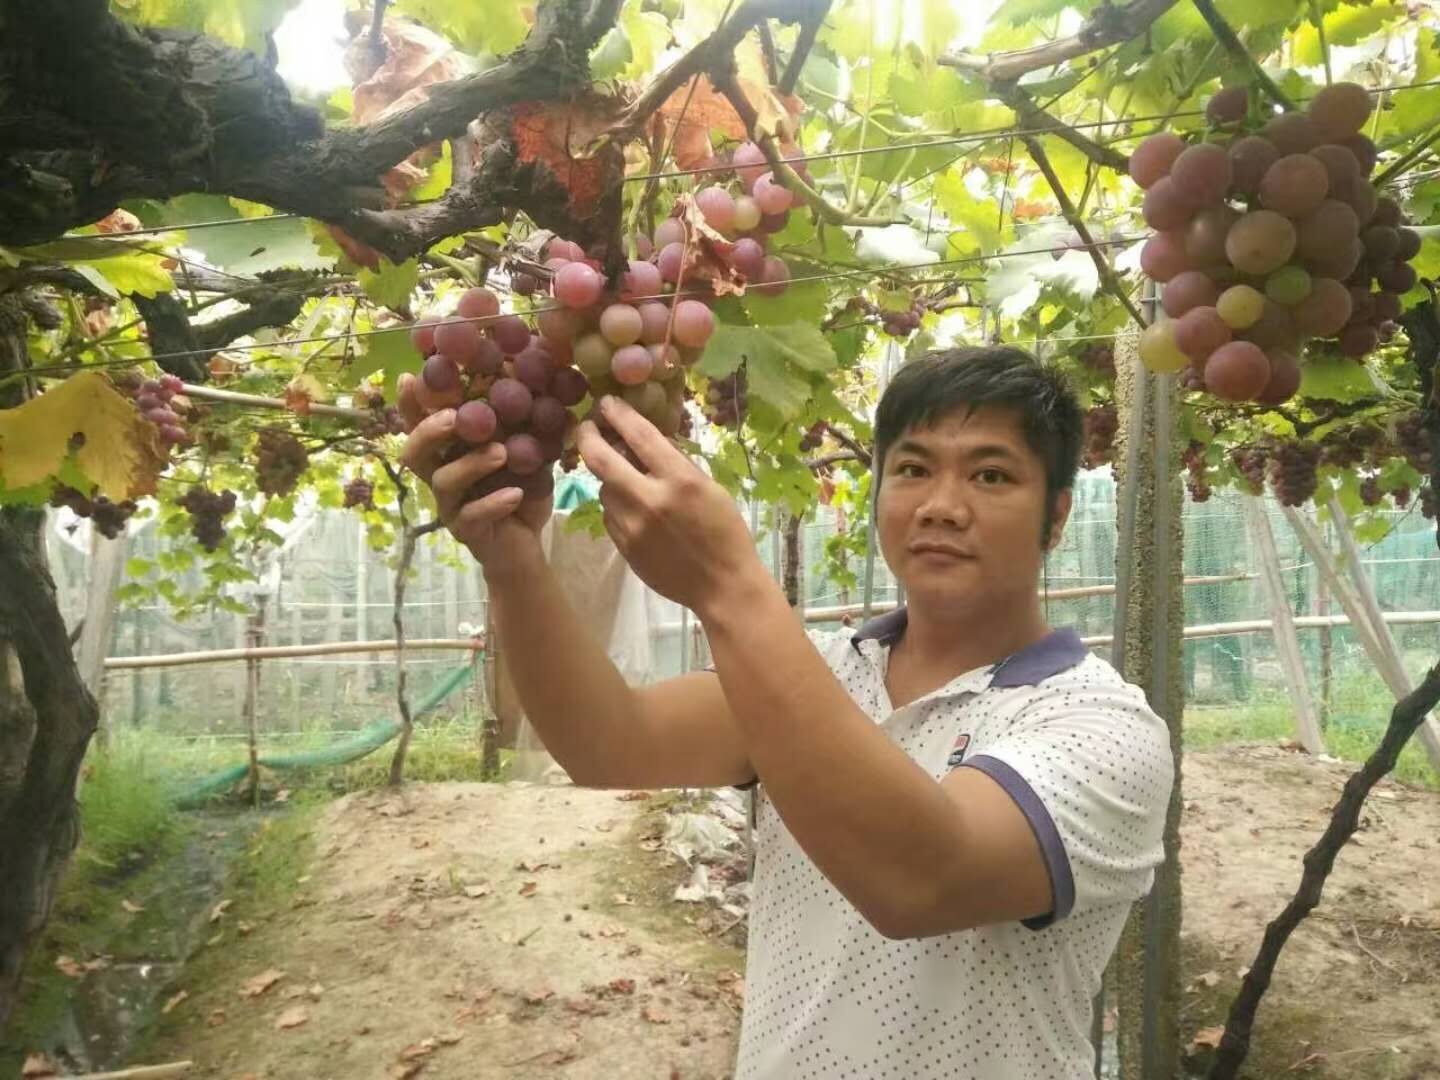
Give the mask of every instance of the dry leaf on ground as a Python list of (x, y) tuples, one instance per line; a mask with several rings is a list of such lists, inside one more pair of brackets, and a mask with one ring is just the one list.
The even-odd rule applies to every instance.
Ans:
[(280, 1030), (286, 1030), (298, 1027), (308, 1022), (309, 1018), (308, 1011), (302, 1006), (294, 1006), (283, 1011), (275, 1021), (275, 1029)]
[(285, 977), (285, 972), (272, 968), (254, 976), (241, 984), (239, 992), (242, 997), (253, 998), (263, 994), (278, 982)]

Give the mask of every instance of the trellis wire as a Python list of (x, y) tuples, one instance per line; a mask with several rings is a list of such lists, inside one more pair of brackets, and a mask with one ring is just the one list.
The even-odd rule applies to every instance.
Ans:
[[(987, 142), (997, 138), (1052, 134), (1060, 130), (1080, 131), (1206, 115), (1203, 110), (1185, 110), (1167, 114), (1119, 118), (1111, 120), (1065, 124), (1060, 122), (1037, 128), (995, 128), (932, 140), (839, 151), (826, 151), (785, 158), (788, 163), (841, 159), (877, 153), (893, 153), (951, 145)], [(122, 234), (100, 235), (80, 233), (64, 233), (61, 239), (89, 239), (123, 242), (130, 237), (252, 223), (258, 220), (279, 220), (309, 217), (288, 211), (257, 218), (235, 218), (135, 229)], [(733, 170), (733, 165), (715, 165), (686, 170), (676, 170), (627, 176), (622, 179), (624, 183), (702, 175)], [(1372, 96), (1440, 86), (1440, 79), (1416, 83), (1367, 89)], [(440, 200), (444, 196), (400, 205), (397, 209), (429, 205)], [(1141, 137), (1137, 134), (1129, 134), (1112, 141), (1121, 141)]]
[[(1142, 234), (1115, 238), (1089, 244), (1079, 243), (977, 255), (925, 263), (904, 264), (886, 267), (835, 271), (822, 274), (804, 275), (788, 279), (786, 285), (857, 277), (879, 279), (913, 270), (924, 270), (939, 266), (969, 265), (1003, 259), (1127, 245), (1145, 238)], [(148, 360), (176, 359), (193, 357), (205, 352), (224, 352), (279, 348), (305, 344), (335, 341), (411, 331), (414, 325), (408, 323), (389, 327), (347, 331), (343, 333), (228, 345), (217, 349), (197, 349), (96, 362), (84, 367), (127, 366)], [(547, 309), (542, 307), (527, 311), (475, 317), (447, 316), (448, 320), (483, 324), (511, 317), (532, 317)], [(77, 364), (35, 366), (27, 369), (25, 374), (40, 375), (58, 372), (73, 372)], [(634, 297), (632, 302), (673, 300), (676, 293)], [(946, 282), (949, 278), (930, 278), (930, 282)], [(684, 295), (704, 295), (697, 292)]]

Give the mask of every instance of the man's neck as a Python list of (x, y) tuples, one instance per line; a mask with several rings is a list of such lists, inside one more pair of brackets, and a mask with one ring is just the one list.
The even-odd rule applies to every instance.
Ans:
[(994, 664), (1044, 638), (1050, 631), (1037, 602), (1012, 610), (1012, 616), (1006, 619), (993, 609), (984, 615), (930, 612), (910, 605), (904, 634), (892, 650), (887, 680), (892, 701), (897, 707), (941, 687), (963, 673)]

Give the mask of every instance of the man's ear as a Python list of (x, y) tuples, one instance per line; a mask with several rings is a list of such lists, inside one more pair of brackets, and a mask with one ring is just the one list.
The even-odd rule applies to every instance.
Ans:
[(1045, 539), (1045, 552), (1053, 551), (1063, 540), (1064, 530), (1073, 506), (1073, 489), (1065, 488), (1057, 492), (1050, 507), (1048, 530)]

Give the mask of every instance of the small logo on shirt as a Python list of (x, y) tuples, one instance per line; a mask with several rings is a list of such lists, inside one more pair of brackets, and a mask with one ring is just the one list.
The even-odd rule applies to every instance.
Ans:
[(963, 761), (970, 739), (970, 734), (961, 734), (956, 739), (952, 746), (947, 762), (948, 768), (953, 769), (959, 766)]

